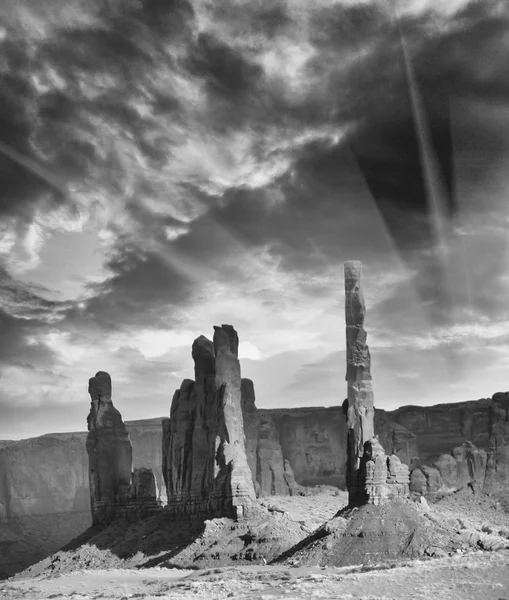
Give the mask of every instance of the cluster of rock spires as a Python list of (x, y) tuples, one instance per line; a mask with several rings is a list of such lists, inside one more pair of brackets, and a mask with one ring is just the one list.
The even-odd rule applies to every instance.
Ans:
[[(251, 380), (241, 378), (238, 356), (238, 334), (231, 325), (215, 326), (213, 342), (201, 335), (193, 342), (192, 355), (195, 365), (195, 380), (185, 379), (173, 397), (169, 418), (162, 421), (162, 468), (167, 498), (167, 511), (176, 516), (207, 518), (231, 517), (236, 518), (247, 516), (256, 497), (271, 494), (292, 495), (298, 487), (290, 464), (283, 456), (276, 427), (270, 416), (262, 414), (256, 409), (254, 386)], [(93, 525), (107, 525), (117, 518), (139, 518), (161, 510), (153, 472), (145, 467), (132, 470), (132, 445), (125, 425), (111, 398), (111, 378), (106, 372), (98, 372), (89, 382), (91, 408), (88, 420), (87, 452), (89, 459), (89, 475)]]
[(213, 342), (201, 335), (193, 344), (192, 353), (195, 364), (195, 380), (184, 380), (179, 390), (175, 392), (171, 406), (170, 419), (163, 420), (163, 474), (167, 489), (168, 509), (173, 513), (209, 518), (220, 517), (241, 517), (247, 515), (256, 497), (251, 473), (246, 456), (244, 427), (241, 405), (241, 377), (238, 356), (238, 336), (232, 325), (215, 326)]
[(367, 504), (381, 504), (392, 497), (409, 497), (409, 468), (395, 455), (387, 456), (374, 430), (374, 399), (371, 378), (371, 360), (367, 340), (367, 334), (364, 328), (365, 304), (360, 281), (362, 266), (359, 261), (349, 261), (344, 264), (345, 282), (346, 346), (347, 368), (346, 376), (348, 396), (343, 405), (348, 427), (346, 480), (349, 493), (349, 503), (352, 507)]
[[(201, 335), (193, 342), (192, 355), (195, 365), (195, 380), (185, 379), (173, 397), (169, 417), (162, 422), (162, 468), (168, 503), (167, 510), (177, 516), (208, 518), (229, 517), (238, 518), (248, 515), (256, 497), (273, 494), (292, 495), (299, 489), (289, 460), (284, 455), (280, 441), (281, 423), (276, 424), (277, 412), (272, 416), (256, 408), (254, 385), (250, 379), (242, 379), (238, 354), (238, 334), (231, 325), (214, 326), (213, 342)], [(356, 261), (345, 262), (345, 300), (347, 367), (347, 398), (342, 405), (346, 420), (346, 481), (350, 506), (381, 505), (392, 499), (454, 491), (468, 485), (475, 491), (491, 492), (505, 486), (509, 478), (509, 394), (495, 394), (489, 408), (489, 451), (479, 450), (469, 441), (438, 457), (431, 466), (415, 463), (411, 472), (396, 454), (400, 432), (394, 430), (389, 441), (384, 428), (384, 444), (389, 444), (391, 454), (386, 453), (375, 431), (375, 412), (371, 376), (371, 359), (364, 327), (365, 305), (360, 281), (362, 265)], [(132, 444), (120, 414), (112, 404), (110, 375), (99, 371), (89, 382), (91, 409), (88, 418), (87, 446), (92, 514), (94, 525), (104, 525), (118, 517), (137, 518), (162, 510), (152, 470), (144, 468), (132, 470)], [(376, 417), (377, 427), (386, 419), (381, 411)]]

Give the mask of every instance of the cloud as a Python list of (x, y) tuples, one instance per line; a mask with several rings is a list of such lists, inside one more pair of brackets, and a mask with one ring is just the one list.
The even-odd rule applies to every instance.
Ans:
[[(199, 334), (211, 335), (212, 324), (232, 323), (240, 333), (244, 372), (254, 375), (260, 405), (341, 402), (342, 373), (336, 362), (344, 348), (342, 261), (363, 260), (369, 334), (383, 402), (389, 401), (391, 386), (396, 381), (392, 401), (406, 401), (418, 385), (426, 402), (461, 374), (471, 384), (467, 370), (485, 343), (489, 360), (500, 360), (508, 317), (502, 298), (507, 297), (505, 225), (507, 78), (503, 59), (508, 27), (507, 9), (501, 2), (409, 2), (399, 6), (401, 26), (429, 128), (430, 146), (444, 184), (443, 211), (446, 259), (437, 252), (423, 162), (396, 23), (390, 11), (375, 2), (274, 2), (269, 6), (236, 0), (227, 4), (198, 0), (95, 3), (22, 0), (0, 8), (4, 29), (1, 34), (0, 105), (9, 118), (0, 124), (1, 252), (6, 276), (2, 284), (7, 340), (2, 373), (12, 384), (2, 397), (4, 405), (29, 403), (58, 407), (74, 419), (88, 378), (99, 369), (110, 370), (126, 415), (143, 416), (149, 379), (153, 411), (166, 411), (169, 395), (182, 377), (192, 375), (190, 344)], [(39, 400), (22, 395), (23, 370), (30, 371), (30, 385)], [(481, 386), (459, 388), (458, 397)]]

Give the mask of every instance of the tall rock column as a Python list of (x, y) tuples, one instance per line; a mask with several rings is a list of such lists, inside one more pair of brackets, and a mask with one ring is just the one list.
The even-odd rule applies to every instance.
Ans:
[(215, 327), (214, 342), (201, 335), (193, 344), (192, 353), (195, 364), (195, 381), (185, 380), (180, 389), (176, 391), (172, 402), (170, 419), (163, 422), (163, 468), (168, 496), (168, 510), (174, 514), (209, 518), (220, 517), (239, 517), (245, 515), (255, 499), (255, 491), (246, 455), (244, 429), (241, 402), (241, 387), (240, 364), (238, 360), (238, 335), (231, 325)]
[(111, 396), (112, 392), (111, 378), (108, 373), (100, 371), (89, 382), (88, 390), (91, 397), (91, 408), (87, 419), (88, 431), (86, 446), (89, 459), (89, 474), (92, 517), (94, 525), (105, 525), (113, 519), (116, 505), (123, 503), (130, 492), (132, 463), (132, 446), (120, 413), (113, 405)]
[(243, 418), (241, 400), (241, 374), (240, 363), (238, 359), (238, 349), (239, 341), (237, 333), (231, 325), (223, 325), (219, 327), (214, 325), (214, 333), (215, 367), (216, 375), (215, 379), (217, 399), (217, 434), (215, 446), (215, 494), (222, 498), (238, 517), (243, 516), (256, 497), (250, 468), (247, 461)]
[(347, 387), (347, 399), (344, 404), (348, 430), (347, 439), (347, 462), (346, 481), (349, 494), (349, 502), (353, 505), (363, 504), (365, 500), (365, 474), (361, 468), (361, 460), (364, 454), (364, 446), (374, 435), (374, 402), (370, 370), (371, 364), (370, 352), (367, 343), (367, 335), (364, 328), (365, 308), (363, 293), (360, 282), (362, 265), (360, 261), (349, 261), (344, 264), (345, 290), (346, 346), (347, 371), (346, 375)]
[(371, 361), (366, 332), (364, 328), (365, 306), (363, 294), (360, 282), (362, 265), (359, 261), (349, 261), (344, 264), (345, 282), (345, 313), (346, 317), (347, 399), (342, 403), (347, 421), (347, 458), (346, 481), (349, 494), (349, 503), (352, 507), (368, 503), (378, 504), (395, 497), (409, 495), (409, 468), (394, 455), (387, 456), (374, 431), (374, 401), (370, 369)]

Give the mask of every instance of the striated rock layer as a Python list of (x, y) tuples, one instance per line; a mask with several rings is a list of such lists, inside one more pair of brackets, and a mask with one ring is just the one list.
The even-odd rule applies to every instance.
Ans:
[(343, 405), (347, 426), (347, 447), (346, 482), (349, 494), (349, 503), (352, 507), (367, 504), (380, 504), (387, 500), (398, 497), (409, 497), (409, 468), (395, 455), (387, 456), (374, 430), (375, 420), (374, 400), (370, 373), (371, 361), (366, 332), (364, 328), (365, 310), (364, 298), (360, 282), (362, 266), (359, 261), (349, 261), (344, 264), (345, 280), (346, 350), (347, 366), (346, 376), (348, 396)]
[(242, 517), (247, 513), (255, 498), (255, 491), (251, 472), (246, 455), (243, 417), (241, 406), (241, 385), (240, 364), (238, 360), (238, 335), (230, 324), (215, 328), (213, 343), (202, 335), (193, 342), (192, 354), (195, 365), (195, 381), (184, 380), (180, 389), (175, 392), (171, 406), (170, 419), (163, 420), (163, 475), (167, 489), (168, 509), (175, 514), (209, 518), (222, 517)]
[(274, 421), (268, 413), (260, 413), (256, 407), (254, 385), (250, 379), (241, 379), (241, 398), (244, 423), (244, 430), (246, 441), (246, 454), (257, 496), (278, 495), (293, 495), (297, 489), (295, 478), (290, 462), (284, 456), (279, 437), (279, 432)]

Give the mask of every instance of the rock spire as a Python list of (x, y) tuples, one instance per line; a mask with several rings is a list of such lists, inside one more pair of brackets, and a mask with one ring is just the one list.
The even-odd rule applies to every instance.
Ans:
[(347, 458), (346, 481), (349, 494), (349, 505), (356, 506), (367, 504), (379, 504), (392, 497), (409, 496), (409, 470), (396, 455), (387, 456), (374, 431), (374, 400), (371, 373), (371, 360), (364, 323), (366, 311), (361, 283), (362, 264), (358, 261), (349, 261), (344, 264), (345, 292), (347, 387), (347, 399), (342, 403), (347, 422)]

